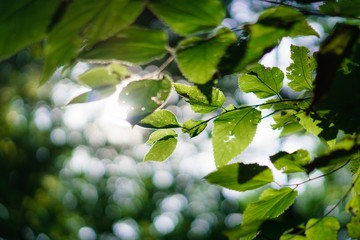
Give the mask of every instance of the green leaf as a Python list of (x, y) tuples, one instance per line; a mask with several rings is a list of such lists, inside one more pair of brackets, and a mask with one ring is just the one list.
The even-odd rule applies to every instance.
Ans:
[(191, 86), (183, 84), (175, 83), (174, 86), (175, 89), (178, 94), (187, 99), (187, 101), (190, 105), (193, 111), (200, 113), (208, 113), (222, 107), (226, 99), (225, 98), (224, 94), (218, 89), (213, 87), (212, 90), (211, 97), (211, 101), (209, 101), (208, 97), (201, 92), (197, 86)]
[(92, 1), (90, 4), (88, 0), (77, 0), (70, 3), (64, 15), (52, 30), (49, 36), (45, 51), (46, 60), (44, 69), (43, 80), (47, 80), (56, 68), (68, 63), (76, 57), (86, 41), (88, 45), (92, 45), (97, 42), (104, 40), (131, 24), (141, 12), (144, 7), (144, 1), (140, 0), (114, 0)]
[(61, 1), (57, 0), (52, 1), (32, 0), (19, 0), (17, 1), (2, 1), (0, 5), (0, 10), (1, 14), (0, 19), (0, 60), (7, 58), (23, 48), (33, 43), (35, 43), (45, 38), (48, 27), (51, 21), (52, 16)]
[(115, 85), (120, 83), (119, 75), (117, 73), (113, 73), (110, 68), (106, 67), (95, 67), (84, 73), (79, 76), (79, 80), (83, 83), (92, 88), (100, 87), (106, 85)]
[(250, 240), (254, 238), (258, 233), (258, 231), (260, 227), (263, 222), (262, 220), (252, 222), (243, 224), (235, 228), (225, 232), (225, 235), (231, 240)]
[(247, 73), (240, 76), (239, 79), (239, 86), (241, 90), (247, 93), (251, 92), (255, 94), (259, 98), (267, 98), (275, 95), (279, 95), (279, 93), (283, 85), (284, 74), (279, 68), (275, 67), (271, 68), (267, 68), (260, 64), (256, 64), (255, 66), (251, 67)]
[(232, 43), (236, 42), (236, 37), (234, 33), (228, 29), (224, 28), (218, 30), (215, 34), (212, 34), (207, 38), (194, 37), (188, 38), (180, 42), (176, 50), (176, 60), (180, 69), (183, 74), (188, 80), (197, 84), (204, 84), (212, 80), (214, 75), (217, 71), (217, 67), (221, 59), (224, 55), (228, 46)]
[(151, 149), (150, 150), (146, 155), (144, 158), (144, 161), (163, 161), (165, 160), (172, 154), (176, 147), (177, 143), (177, 138), (176, 140), (177, 135), (175, 131), (173, 130), (169, 130), (166, 129), (162, 130), (158, 130), (151, 134), (147, 143), (147, 144), (152, 145)]
[(278, 113), (273, 115), (273, 120), (274, 118), (275, 123), (271, 125), (273, 129), (280, 129), (287, 125), (298, 121), (295, 115), (297, 112), (293, 110), (284, 110), (286, 111), (281, 111)]
[(338, 1), (326, 1), (324, 4), (320, 6), (320, 11), (327, 15), (345, 17), (350, 17), (359, 18), (360, 16), (360, 5), (358, 1), (350, 0), (340, 0)]
[(355, 239), (359, 239), (360, 237), (360, 169), (358, 164), (357, 168), (358, 167), (357, 171), (353, 176), (353, 186), (351, 199), (347, 202), (346, 208), (347, 212), (351, 214), (351, 219), (348, 223), (347, 225), (348, 235), (353, 238)]
[(119, 97), (120, 104), (124, 104), (127, 110), (127, 119), (131, 124), (135, 125), (142, 119), (151, 113), (164, 104), (170, 93), (171, 89), (171, 81), (166, 77), (161, 80), (141, 80), (132, 82), (125, 86), (121, 92)]
[(303, 130), (304, 129), (302, 125), (297, 122), (291, 122), (283, 126), (283, 128), (279, 136), (280, 137), (284, 137), (292, 134)]
[(157, 129), (164, 128), (173, 128), (180, 127), (180, 126), (174, 114), (168, 110), (159, 110), (152, 113), (141, 120), (138, 124), (140, 126), (150, 128), (159, 128)]
[(246, 108), (242, 109), (237, 109), (232, 111), (226, 112), (219, 117), (215, 119), (214, 124), (212, 135), (212, 143), (213, 147), (216, 166), (219, 167), (223, 166), (246, 149), (246, 148), (252, 141), (254, 137), (256, 130), (257, 126), (261, 119), (261, 112), (253, 108)]
[(200, 120), (189, 120), (185, 122), (182, 127), (182, 131), (185, 133), (187, 133), (191, 136), (189, 137), (194, 137), (200, 134), (206, 128), (207, 124), (207, 122)]
[(309, 239), (303, 236), (290, 234), (286, 234), (282, 236), (281, 236), (280, 240), (309, 240)]
[(150, 9), (159, 19), (163, 21), (170, 26), (173, 31), (181, 35), (186, 35), (195, 33), (200, 32), (206, 32), (211, 30), (219, 25), (225, 16), (224, 8), (219, 0), (198, 0), (194, 1), (190, 0), (175, 1), (161, 0), (151, 0), (148, 5)]
[(93, 59), (104, 60), (114, 59), (137, 64), (144, 64), (163, 57), (167, 52), (166, 48), (167, 40), (167, 34), (162, 30), (152, 30), (133, 26), (125, 29), (116, 34), (115, 36), (96, 44), (92, 47), (85, 50), (81, 55), (82, 58), (87, 59)]
[(284, 173), (306, 172), (306, 169), (302, 167), (307, 164), (310, 160), (310, 157), (308, 151), (300, 149), (292, 153), (288, 153), (282, 151), (270, 157), (270, 159), (276, 168)]
[(205, 178), (208, 182), (212, 184), (216, 184), (226, 188), (238, 191), (245, 191), (258, 188), (272, 182), (273, 178), (271, 170), (265, 166), (260, 166), (257, 164), (253, 164), (233, 163), (235, 164), (226, 165), (221, 167), (216, 171), (209, 174)]
[(69, 104), (81, 103), (85, 103), (90, 102), (101, 100), (111, 95), (116, 92), (116, 87), (112, 85), (105, 85), (100, 87), (92, 89), (92, 90), (81, 94), (70, 101)]
[(313, 134), (316, 136), (317, 136), (321, 133), (323, 129), (317, 125), (322, 121), (316, 120), (306, 113), (300, 113), (296, 115), (300, 120), (299, 122), (308, 132)]
[(321, 219), (314, 219), (314, 218), (309, 220), (306, 225), (306, 235), (309, 240), (337, 240), (337, 233), (340, 228), (340, 225), (337, 219), (333, 217), (325, 217)]
[(314, 72), (316, 68), (316, 62), (314, 57), (309, 55), (309, 51), (306, 47), (302, 47), (291, 45), (291, 58), (293, 61), (287, 69), (287, 77), (290, 81), (288, 86), (295, 91), (312, 90), (312, 86), (314, 78)]
[[(336, 80), (337, 72), (343, 61), (351, 52), (358, 40), (360, 33), (360, 28), (357, 26), (341, 23), (337, 23), (332, 32), (321, 45), (317, 55), (317, 67), (316, 72), (317, 72), (314, 84), (315, 85), (313, 95), (312, 108), (316, 107), (323, 100), (333, 96), (329, 92), (332, 88), (334, 80)], [(344, 91), (342, 85), (349, 85), (349, 83), (345, 84), (342, 82), (334, 89), (335, 93), (339, 91), (341, 93), (341, 97), (336, 97), (331, 104), (336, 106), (338, 101), (342, 102), (341, 98), (345, 98), (349, 91)], [(356, 75), (355, 86), (359, 88), (358, 81), (358, 75)], [(350, 81), (350, 86), (354, 84)], [(355, 98), (351, 98), (352, 103)], [(354, 91), (352, 88), (349, 92)], [(358, 52), (356, 56), (360, 56)], [(356, 92), (358, 91), (356, 87)]]
[(176, 138), (178, 136), (176, 132), (174, 130), (170, 129), (162, 129), (154, 132), (150, 135), (148, 140), (147, 143), (149, 145), (153, 145), (157, 142), (161, 140), (166, 140), (168, 138)]
[(264, 191), (260, 196), (258, 202), (250, 203), (245, 210), (243, 216), (243, 223), (247, 223), (259, 220), (264, 220), (278, 217), (280, 215), (293, 204), (297, 196), (297, 191), (287, 187), (286, 188), (282, 188), (278, 190), (272, 189), (270, 188)]
[(248, 25), (246, 29), (250, 36), (246, 46), (245, 52), (243, 56), (241, 56), (241, 61), (235, 69), (236, 72), (242, 71), (246, 66), (259, 60), (264, 54), (268, 52), (276, 46), (282, 38), (287, 36), (290, 37), (314, 35), (319, 36), (316, 32), (307, 22), (303, 14), (293, 8), (282, 6), (277, 6), (279, 7), (270, 8), (264, 11), (260, 16), (258, 20), (255, 24)]

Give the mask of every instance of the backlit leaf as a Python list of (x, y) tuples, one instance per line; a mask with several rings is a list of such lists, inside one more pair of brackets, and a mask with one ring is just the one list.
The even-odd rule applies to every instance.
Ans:
[(208, 182), (212, 184), (216, 184), (226, 188), (238, 191), (245, 191), (258, 188), (272, 182), (273, 178), (271, 171), (268, 167), (264, 166), (260, 166), (257, 164), (253, 164), (233, 163), (235, 164), (226, 165), (219, 168), (205, 177)]
[(279, 68), (275, 67), (271, 68), (267, 68), (260, 64), (257, 64), (249, 69), (249, 71), (239, 77), (239, 86), (241, 90), (247, 93), (251, 92), (255, 94), (259, 98), (267, 98), (276, 95), (278, 95), (283, 85), (284, 74)]
[(262, 220), (258, 220), (253, 222), (241, 224), (241, 225), (235, 228), (225, 232), (225, 235), (231, 240), (250, 240), (254, 238), (258, 233), (258, 231), (263, 221)]
[(300, 149), (292, 153), (288, 153), (282, 151), (270, 157), (270, 159), (276, 168), (284, 173), (306, 172), (306, 169), (302, 167), (307, 164), (310, 160), (310, 158), (309, 153), (305, 150)]
[(86, 39), (89, 46), (95, 43), (106, 39), (132, 23), (144, 8), (144, 1), (140, 0), (114, 0), (92, 1), (90, 4), (88, 0), (77, 0), (70, 3), (64, 15), (51, 31), (45, 51), (46, 59), (43, 80), (47, 80), (57, 67), (67, 64), (77, 56)]
[(314, 35), (319, 36), (316, 32), (307, 22), (303, 14), (293, 8), (282, 6), (266, 9), (260, 16), (257, 22), (247, 26), (247, 31), (249, 34), (249, 40), (245, 43), (246, 45), (244, 56), (241, 56), (241, 60), (235, 70), (236, 71), (241, 71), (248, 65), (255, 62), (268, 52), (275, 47), (282, 38), (287, 36), (290, 37)]
[(175, 128), (180, 126), (175, 116), (171, 111), (167, 110), (159, 110), (152, 113), (141, 120), (138, 124), (139, 126), (151, 128), (159, 128), (157, 129), (164, 128)]
[(305, 230), (306, 235), (309, 240), (337, 240), (338, 230), (340, 229), (340, 225), (337, 219), (333, 217), (325, 217), (321, 219), (314, 219), (314, 218), (309, 220), (306, 225), (306, 232)]
[(174, 86), (177, 93), (188, 100), (185, 100), (189, 103), (193, 111), (200, 113), (208, 113), (221, 107), (224, 103), (226, 99), (225, 98), (224, 94), (218, 89), (213, 87), (212, 90), (211, 97), (211, 101), (210, 103), (208, 97), (201, 92), (197, 86), (191, 86), (183, 84), (175, 83)]
[(197, 1), (189, 0), (174, 1), (162, 0), (151, 0), (148, 5), (150, 9), (159, 19), (163, 21), (170, 26), (173, 31), (181, 35), (192, 34), (198, 32), (204, 32), (209, 31), (218, 26), (221, 22), (225, 16), (224, 8), (219, 0), (195, 0)]
[(243, 109), (238, 109), (224, 113), (220, 117), (216, 118), (214, 122), (214, 126), (212, 134), (212, 142), (216, 166), (219, 167), (223, 166), (246, 149), (246, 148), (252, 141), (254, 137), (256, 130), (257, 126), (261, 119), (261, 114), (258, 110), (251, 108), (247, 108)]
[(120, 81), (120, 76), (117, 74), (112, 72), (109, 68), (105, 67), (95, 67), (84, 73), (79, 76), (79, 80), (83, 83), (92, 88), (94, 88), (106, 85), (115, 85), (119, 83)]
[(177, 138), (176, 140), (177, 135), (174, 130), (158, 130), (151, 134), (147, 143), (152, 146), (148, 153), (144, 156), (144, 161), (163, 161), (167, 159), (173, 152), (175, 150), (177, 143)]
[(39, 41), (45, 38), (48, 27), (51, 21), (52, 16), (61, 1), (57, 0), (50, 1), (34, 0), (25, 0), (19, 1), (2, 1), (0, 5), (0, 10), (1, 14), (0, 19), (0, 60), (9, 57), (28, 45)]
[(184, 123), (183, 122), (182, 131), (185, 133), (187, 133), (191, 136), (189, 137), (194, 137), (198, 135), (206, 128), (207, 124), (205, 121), (199, 120), (189, 120)]
[(143, 64), (163, 57), (166, 53), (167, 36), (165, 32), (161, 30), (147, 29), (133, 26), (125, 29), (119, 32), (114, 36), (104, 41), (97, 43), (91, 48), (84, 51), (81, 55), (82, 58), (91, 59), (107, 60), (112, 59), (119, 60), (132, 63)]
[(211, 35), (207, 38), (194, 37), (188, 38), (180, 42), (176, 50), (177, 55), (176, 60), (180, 69), (184, 76), (188, 78), (188, 80), (197, 84), (204, 84), (208, 82), (213, 79), (214, 74), (216, 73), (218, 64), (225, 53), (228, 46), (232, 43), (236, 42), (236, 37), (234, 33), (228, 29), (222, 28), (217, 31), (216, 33)]
[(84, 103), (96, 101), (101, 100), (111, 95), (116, 92), (116, 90), (115, 86), (111, 85), (105, 85), (91, 90), (87, 92), (83, 93), (76, 97), (72, 99), (69, 103), (70, 104), (80, 103)]
[(166, 76), (164, 79), (160, 80), (149, 79), (136, 81), (130, 83), (124, 87), (119, 96), (120, 104), (123, 104), (127, 109), (127, 119), (131, 124), (135, 125), (142, 119), (150, 114), (162, 105), (164, 104), (171, 91), (171, 82)]
[(314, 57), (309, 55), (309, 51), (306, 47), (302, 47), (291, 45), (291, 58), (293, 62), (290, 65), (287, 69), (287, 77), (290, 81), (289, 83), (289, 87), (296, 91), (311, 90), (313, 82), (314, 76), (314, 72), (316, 68), (316, 62)]
[(243, 222), (246, 223), (252, 222), (258, 220), (262, 220), (274, 218), (280, 215), (293, 204), (297, 196), (297, 192), (290, 188), (286, 187), (278, 190), (272, 189), (270, 188), (265, 190), (260, 196), (258, 202), (250, 203), (245, 210), (243, 216)]

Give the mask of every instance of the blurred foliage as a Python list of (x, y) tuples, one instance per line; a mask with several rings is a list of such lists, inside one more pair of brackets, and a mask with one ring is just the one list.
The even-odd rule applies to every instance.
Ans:
[[(54, 1), (43, 7), (40, 1), (24, 1), (3, 4), (0, 8), (4, 13), (0, 21), (0, 51), (0, 93), (0, 238), (15, 239), (225, 239), (224, 231), (230, 239), (320, 239), (347, 236), (358, 238), (359, 178), (359, 55), (360, 37), (359, 10), (353, 1), (260, 1), (242, 5), (258, 19), (237, 21), (231, 8), (241, 1), (184, 0), (179, 3), (161, 0), (141, 1), (94, 1), (92, 5), (85, 1)], [(261, 121), (271, 115), (275, 123), (272, 128), (282, 130), (281, 137), (306, 133), (314, 135), (324, 148), (309, 162), (309, 151), (301, 149), (292, 153), (282, 151), (270, 157), (278, 171), (286, 174), (288, 184), (276, 182), (269, 167), (258, 163), (228, 163), (248, 148)], [(148, 131), (138, 129), (130, 133), (113, 131), (124, 143), (114, 145), (94, 116), (77, 115), (78, 119), (69, 119), (69, 108), (59, 107), (57, 96), (69, 100), (73, 88), (80, 88), (76, 79), (82, 63), (86, 72), (79, 77), (80, 82), (88, 87), (86, 92), (72, 99), (72, 103), (90, 102), (110, 96), (121, 84), (120, 103), (127, 105), (129, 123), (158, 130), (150, 135)], [(139, 163), (145, 154), (145, 160), (165, 161), (175, 150), (177, 144), (185, 149), (188, 139), (168, 128), (177, 128), (191, 137), (212, 135), (215, 164), (218, 169), (206, 177), (209, 182), (241, 192), (256, 189), (249, 193), (236, 193), (209, 185), (194, 174), (186, 173), (176, 162), (160, 163)], [(315, 23), (323, 23), (332, 16), (342, 17), (342, 23), (325, 25), (326, 39), (321, 41), (318, 52), (314, 54), (304, 46), (291, 46), (291, 63), (285, 73), (277, 67), (268, 68), (256, 62), (275, 49), (284, 37), (320, 36), (309, 23), (307, 17)], [(242, 98), (244, 93), (255, 94), (261, 103), (247, 106)], [(151, 148), (147, 155), (140, 144), (148, 134)], [(181, 151), (193, 161), (195, 151)], [(68, 123), (80, 120), (83, 126), (73, 127)], [(185, 77), (190, 85), (175, 83)], [(172, 97), (171, 84), (175, 86), (177, 96)], [(37, 83), (47, 81), (53, 75), (52, 79), (40, 88)], [(136, 132), (142, 135), (136, 140), (132, 135)], [(186, 106), (194, 111), (185, 115)], [(291, 81), (288, 85), (284, 81), (285, 76)], [(66, 90), (58, 91), (62, 83)], [(350, 171), (345, 167), (351, 161)], [(269, 109), (270, 114), (262, 116)]]

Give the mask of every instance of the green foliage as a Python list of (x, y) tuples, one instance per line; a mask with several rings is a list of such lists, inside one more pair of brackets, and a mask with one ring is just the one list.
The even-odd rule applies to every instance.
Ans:
[(269, 168), (264, 166), (261, 166), (257, 164), (251, 164), (236, 163), (222, 166), (216, 171), (209, 174), (204, 178), (210, 183), (219, 185), (226, 188), (239, 191), (245, 191), (258, 188), (272, 182), (273, 178), (272, 174)]
[(174, 85), (175, 89), (178, 94), (186, 99), (186, 100), (190, 105), (193, 111), (200, 113), (208, 113), (213, 111), (219, 108), (221, 108), (225, 101), (226, 100), (224, 95), (219, 89), (215, 88), (211, 88), (211, 92), (210, 101), (207, 96), (202, 93), (200, 89), (196, 86), (191, 86), (183, 84), (175, 83)]
[(224, 55), (228, 46), (236, 41), (236, 38), (233, 32), (227, 29), (223, 28), (218, 30), (215, 34), (211, 34), (211, 35), (204, 39), (199, 37), (194, 37), (188, 38), (180, 42), (177, 48), (176, 53), (177, 57), (176, 59), (180, 69), (185, 77), (187, 77), (189, 81), (193, 82), (197, 84), (205, 84), (211, 80), (212, 80), (214, 75), (217, 71), (217, 67), (221, 59)]
[(214, 120), (214, 125), (212, 139), (213, 148), (216, 166), (219, 167), (223, 166), (246, 149), (246, 148), (252, 141), (254, 137), (256, 132), (257, 126), (261, 119), (261, 112), (253, 108), (247, 108), (243, 109), (235, 109), (235, 110), (226, 112)]
[[(220, 0), (198, 1), (134, 0), (110, 0), (89, 2), (84, 0), (42, 3), (25, 0), (12, 3), (5, 3), (1, 6), (0, 29), (0, 39), (0, 59), (8, 58), (21, 49), (39, 41), (43, 41), (45, 62), (43, 68), (43, 80), (48, 80), (55, 70), (65, 65), (70, 66), (80, 61), (91, 64), (90, 70), (79, 76), (79, 81), (91, 89), (75, 98), (69, 103), (81, 103), (102, 99), (116, 92), (119, 84), (123, 84), (118, 100), (127, 110), (128, 121), (132, 124), (155, 129), (147, 142), (151, 147), (143, 161), (164, 161), (171, 156), (177, 145), (177, 134), (172, 128), (178, 128), (185, 134), (194, 137), (204, 132), (207, 126), (212, 126), (211, 133), (215, 164), (218, 169), (205, 177), (208, 182), (237, 191), (246, 191), (259, 188), (274, 181), (270, 168), (258, 164), (230, 163), (251, 144), (261, 119), (272, 116), (273, 120), (272, 129), (281, 130), (280, 138), (296, 133), (310, 133), (328, 144), (326, 151), (312, 160), (308, 151), (300, 149), (292, 153), (281, 151), (270, 157), (272, 164), (284, 174), (309, 173), (317, 169), (324, 171), (323, 178), (352, 162), (353, 183), (338, 205), (352, 192), (346, 208), (352, 219), (346, 225), (349, 236), (359, 239), (359, 169), (358, 165), (360, 122), (359, 72), (360, 38), (359, 21), (355, 19), (336, 25), (313, 57), (307, 47), (291, 45), (290, 49), (292, 61), (286, 70), (289, 88), (284, 88), (284, 73), (277, 67), (267, 68), (257, 62), (267, 53), (277, 46), (283, 37), (318, 36), (302, 12), (312, 13), (289, 6), (270, 7), (261, 12), (257, 21), (250, 24), (241, 23), (239, 29), (230, 29), (220, 26), (227, 14)], [(282, 220), (278, 217), (292, 206), (297, 196), (296, 187), (313, 179), (295, 185), (293, 189), (277, 183), (281, 189), (266, 189), (257, 201), (246, 205), (241, 225), (226, 234), (232, 239), (252, 239), (263, 232), (270, 219)], [(286, 226), (280, 239), (336, 239), (340, 224), (336, 219), (326, 215), (322, 218), (310, 219), (302, 230), (305, 236), (289, 230), (296, 224)], [(173, 87), (178, 95), (185, 99), (197, 116), (180, 125), (174, 112), (163, 109)], [(255, 105), (237, 104), (223, 108), (224, 104), (237, 102), (222, 87), (226, 85), (224, 75), (238, 76), (238, 91), (255, 94), (260, 103)], [(324, 14), (355, 18), (359, 17), (359, 8), (351, 1), (323, 1), (320, 10)], [(143, 77), (136, 76), (118, 62), (125, 62), (130, 65), (162, 64), (156, 74)], [(168, 76), (179, 74), (194, 85), (176, 83), (162, 72), (170, 65)], [(301, 92), (301, 96), (295, 97), (294, 92)], [(314, 2), (302, 0), (299, 4)], [(169, 27), (165, 29), (159, 20)], [(163, 59), (168, 53), (169, 59)], [(175, 60), (177, 64), (169, 65)]]
[(205, 121), (199, 120), (187, 120), (189, 121), (184, 122), (182, 127), (182, 131), (187, 133), (191, 136), (189, 137), (194, 137), (200, 134), (206, 128), (207, 124)]
[(145, 155), (144, 160), (145, 161), (163, 161), (167, 159), (172, 153), (175, 149), (177, 144), (177, 138), (176, 140), (177, 134), (172, 130), (158, 130), (151, 134), (147, 143), (148, 144), (152, 146), (149, 152)]
[(306, 227), (306, 232), (305, 232), (308, 239), (313, 240), (334, 240), (338, 239), (337, 237), (337, 233), (340, 228), (340, 225), (337, 219), (332, 217), (324, 217), (326, 218), (318, 219), (311, 219), (307, 222)]
[(200, 0), (196, 1), (188, 0), (184, 0), (176, 2), (175, 1), (159, 0), (151, 0), (149, 6), (150, 10), (161, 20), (171, 27), (172, 30), (177, 33), (183, 35), (187, 35), (199, 32), (206, 32), (211, 30), (218, 26), (224, 18), (225, 14), (220, 1), (216, 0)]
[(257, 64), (249, 69), (249, 72), (239, 77), (239, 86), (242, 91), (247, 93), (250, 92), (254, 93), (258, 98), (267, 98), (275, 95), (279, 95), (279, 93), (283, 85), (284, 74), (280, 69), (276, 67), (270, 68), (265, 68), (262, 64)]
[(171, 111), (165, 110), (159, 110), (154, 112), (142, 119), (141, 120), (138, 124), (140, 126), (144, 127), (160, 129), (163, 128), (171, 128), (180, 127), (180, 126), (175, 116)]
[(291, 153), (284, 152), (282, 151), (270, 157), (271, 160), (274, 165), (277, 169), (283, 171), (281, 172), (285, 173), (306, 172), (306, 169), (302, 167), (306, 165), (309, 163), (310, 159), (309, 153), (305, 150), (300, 149), (294, 152), (290, 154)]
[(60, 21), (56, 23), (49, 35), (45, 51), (46, 60), (44, 70), (43, 81), (47, 80), (56, 68), (67, 63), (75, 58), (79, 54), (80, 50), (83, 46), (85, 38), (90, 46), (97, 42), (105, 39), (116, 34), (120, 30), (131, 24), (144, 8), (144, 2), (140, 0), (112, 0), (100, 1), (90, 4), (85, 0), (81, 0), (70, 3)]
[[(170, 93), (171, 87), (171, 80), (166, 77), (161, 80), (141, 80), (132, 82), (123, 88), (120, 94), (119, 99), (120, 103), (126, 106), (128, 110), (127, 116), (128, 114), (127, 120), (133, 125), (138, 123), (142, 119), (150, 114), (162, 105), (164, 104)], [(134, 96), (138, 96), (135, 99)]]
[(137, 64), (150, 62), (151, 61), (163, 57), (166, 53), (167, 34), (161, 30), (151, 30), (134, 26), (122, 30), (112, 37), (106, 40), (99, 42), (90, 48), (86, 49), (81, 55), (80, 57), (85, 59), (106, 60), (110, 60), (114, 59)]
[(309, 50), (306, 48), (293, 45), (291, 47), (291, 58), (293, 61), (287, 69), (287, 77), (290, 81), (289, 86), (295, 91), (312, 90), (313, 75), (316, 65), (315, 59), (313, 56), (309, 56)]
[(48, 26), (51, 24), (50, 20), (60, 2), (62, 2), (57, 0), (44, 2), (40, 0), (26, 0), (28, 1), (7, 2), (3, 2), (0, 7), (2, 15), (0, 18), (0, 60), (7, 58), (16, 53), (16, 52), (29, 45), (37, 42), (45, 38)]

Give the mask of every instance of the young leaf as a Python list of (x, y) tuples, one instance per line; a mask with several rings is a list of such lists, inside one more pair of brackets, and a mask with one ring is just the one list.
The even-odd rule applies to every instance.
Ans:
[(212, 143), (213, 147), (216, 166), (219, 167), (223, 166), (246, 149), (247, 146), (251, 143), (256, 131), (257, 126), (261, 119), (261, 112), (253, 108), (247, 108), (243, 109), (239, 109), (227, 112), (223, 114), (214, 121), (214, 126), (212, 134)]
[(91, 102), (101, 100), (111, 95), (116, 92), (116, 90), (115, 86), (111, 85), (107, 85), (96, 88), (95, 88), (87, 92), (81, 94), (72, 99), (68, 104), (83, 103)]
[(166, 77), (161, 80), (141, 80), (132, 82), (127, 85), (121, 92), (119, 96), (119, 100), (121, 104), (125, 105), (127, 109), (127, 119), (131, 124), (135, 125), (142, 119), (151, 113), (164, 104), (171, 91), (171, 81)]
[(181, 35), (186, 35), (195, 33), (200, 32), (206, 32), (211, 30), (219, 25), (225, 16), (224, 8), (219, 0), (198, 0), (194, 1), (190, 0), (175, 1), (161, 0), (151, 0), (148, 5), (151, 11), (160, 19), (170, 26), (173, 31)]
[(317, 136), (321, 133), (323, 129), (320, 127), (319, 126), (320, 121), (318, 120), (316, 120), (309, 115), (305, 113), (301, 113), (296, 115), (300, 120), (299, 122), (308, 132), (313, 134), (316, 136)]
[(295, 91), (312, 90), (312, 86), (314, 77), (314, 72), (316, 68), (316, 62), (314, 57), (309, 55), (309, 51), (306, 47), (302, 47), (293, 45), (291, 45), (291, 58), (293, 61), (287, 69), (287, 77), (290, 81), (289, 86), (291, 88)]
[(79, 76), (79, 80), (83, 83), (92, 88), (100, 87), (106, 85), (115, 85), (119, 83), (118, 76), (118, 75), (111, 72), (108, 68), (104, 67), (95, 67), (84, 73)]
[(197, 37), (188, 38), (180, 42), (176, 50), (177, 55), (176, 60), (183, 75), (189, 79), (189, 81), (193, 82), (197, 84), (205, 84), (214, 78), (213, 77), (217, 70), (217, 67), (221, 59), (224, 55), (228, 46), (232, 43), (236, 42), (236, 37), (234, 33), (227, 28), (220, 29), (214, 34), (205, 39)]
[(218, 89), (213, 87), (212, 89), (211, 98), (211, 102), (209, 102), (209, 99), (201, 92), (197, 86), (190, 86), (183, 84), (175, 83), (174, 86), (175, 89), (178, 94), (187, 99), (187, 101), (190, 105), (193, 111), (200, 113), (208, 113), (221, 107), (224, 103), (226, 99), (225, 98), (224, 94)]
[(163, 161), (165, 160), (172, 154), (176, 147), (177, 143), (177, 138), (176, 140), (177, 135), (174, 130), (158, 130), (150, 135), (149, 139), (147, 143), (152, 146), (150, 150), (146, 155), (144, 158), (144, 161)]
[(158, 128), (156, 129), (165, 128), (173, 128), (180, 127), (180, 126), (174, 114), (168, 110), (159, 110), (152, 113), (141, 120), (138, 124), (140, 126), (150, 128)]
[(306, 227), (306, 232), (305, 232), (308, 239), (315, 240), (337, 240), (337, 233), (340, 228), (340, 225), (337, 219), (333, 217), (325, 217), (321, 219), (311, 219), (307, 222)]
[(39, 41), (45, 38), (48, 27), (51, 21), (51, 18), (60, 2), (60, 0), (47, 1), (37, 0), (25, 0), (23, 1), (2, 1), (0, 5), (0, 12), (2, 13), (0, 19), (0, 60), (7, 58), (23, 48), (31, 44)]
[(247, 73), (240, 76), (239, 79), (239, 86), (241, 90), (247, 93), (250, 92), (254, 93), (258, 98), (267, 98), (275, 95), (279, 95), (279, 93), (283, 85), (284, 74), (279, 68), (275, 67), (271, 68), (267, 68), (260, 64), (256, 64), (255, 66), (251, 67)]
[(194, 137), (198, 135), (206, 128), (207, 124), (205, 121), (199, 120), (189, 120), (185, 122), (182, 127), (182, 131), (185, 133), (187, 133), (191, 136), (189, 137)]
[(298, 122), (297, 118), (295, 117), (296, 111), (292, 110), (285, 110), (273, 115), (273, 120), (274, 118), (275, 123), (271, 125), (273, 129), (280, 129), (287, 125), (288, 124), (290, 124), (294, 122)]
[(225, 232), (225, 235), (231, 240), (250, 240), (252, 239), (258, 234), (259, 230), (260, 227), (263, 222), (262, 220), (258, 220), (253, 222), (241, 224), (241, 225), (235, 228)]
[(270, 188), (264, 191), (259, 198), (260, 199), (256, 202), (249, 204), (245, 210), (243, 216), (243, 223), (247, 223), (259, 220), (264, 220), (278, 217), (280, 215), (293, 204), (297, 196), (297, 192), (295, 190), (285, 187), (287, 188), (282, 188), (278, 190), (272, 189)]
[(360, 169), (358, 164), (358, 169), (356, 173), (355, 173), (353, 177), (353, 181), (354, 187), (352, 191), (352, 196), (350, 200), (348, 202), (346, 206), (346, 210), (351, 214), (351, 219), (348, 223), (347, 225), (348, 235), (353, 238), (356, 239), (360, 239)]
[(43, 76), (43, 80), (47, 80), (58, 66), (66, 64), (77, 56), (85, 40), (91, 45), (95, 43), (106, 39), (132, 23), (144, 8), (144, 1), (140, 0), (111, 0), (95, 1), (90, 4), (87, 0), (78, 0), (70, 3), (65, 13), (60, 22), (55, 25), (49, 36), (48, 43), (45, 50), (46, 59)]
[(306, 169), (302, 167), (307, 164), (310, 160), (310, 157), (308, 151), (300, 149), (290, 154), (291, 153), (284, 152), (282, 151), (270, 157), (270, 159), (276, 168), (284, 173), (306, 172)]
[(260, 16), (258, 20), (255, 24), (248, 25), (247, 28), (250, 37), (246, 46), (245, 52), (240, 62), (234, 71), (237, 72), (241, 71), (248, 65), (255, 62), (268, 52), (275, 47), (282, 38), (287, 36), (291, 37), (312, 35), (319, 36), (316, 32), (307, 22), (303, 14), (293, 8), (282, 6), (266, 9)]
[(271, 170), (265, 166), (260, 166), (257, 164), (253, 164), (233, 163), (235, 164), (226, 165), (221, 167), (216, 171), (209, 174), (205, 178), (208, 182), (212, 184), (216, 184), (226, 188), (238, 191), (245, 191), (258, 188), (272, 182), (273, 178)]
[(104, 41), (97, 43), (91, 48), (84, 51), (81, 55), (82, 58), (89, 59), (98, 59), (103, 60), (114, 59), (139, 64), (144, 64), (163, 57), (166, 53), (167, 36), (165, 32), (161, 30), (153, 30), (132, 26), (121, 31), (114, 36)]

